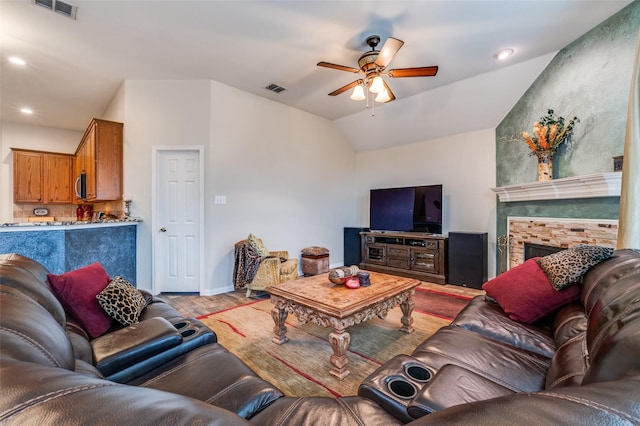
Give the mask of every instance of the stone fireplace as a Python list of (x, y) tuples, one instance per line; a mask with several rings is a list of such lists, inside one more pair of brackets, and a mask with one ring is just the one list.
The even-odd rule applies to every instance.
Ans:
[[(617, 217), (617, 208), (620, 201), (615, 202), (615, 212), (609, 208), (612, 203), (599, 203), (594, 200), (617, 199), (621, 191), (621, 172), (606, 172), (580, 176), (576, 176), (541, 182), (535, 182), (492, 188), (503, 205), (498, 208), (509, 211), (505, 204), (517, 202), (520, 211), (527, 210), (531, 212), (558, 211), (550, 204), (555, 200), (566, 200), (577, 199), (585, 202), (579, 210), (580, 216), (573, 218), (564, 218), (519, 216), (506, 214), (506, 229), (502, 227), (504, 234), (497, 237), (498, 259), (498, 270), (503, 271), (523, 263), (525, 259), (525, 243), (535, 245), (539, 256), (580, 244), (589, 244), (615, 248), (617, 244), (618, 219), (587, 219), (581, 218), (589, 215), (588, 206), (594, 207), (594, 213), (608, 217)], [(532, 207), (528, 209), (522, 209), (523, 205)]]
[(605, 219), (576, 219), (532, 217), (507, 217), (507, 227), (509, 238), (503, 241), (503, 249), (507, 249), (508, 269), (525, 262), (525, 243), (534, 244), (544, 251), (544, 247), (549, 247), (552, 253), (555, 248), (568, 248), (580, 244), (598, 245), (615, 248), (617, 243), (618, 221)]

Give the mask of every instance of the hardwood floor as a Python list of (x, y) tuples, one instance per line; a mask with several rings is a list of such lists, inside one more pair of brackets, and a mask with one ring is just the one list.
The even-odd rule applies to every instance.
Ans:
[[(164, 293), (159, 296), (174, 307), (185, 317), (195, 317), (222, 310), (244, 304), (249, 302), (268, 298), (268, 293), (252, 291), (250, 298), (246, 298), (246, 290), (241, 289), (230, 292), (212, 296), (185, 295), (177, 293)], [(437, 291), (472, 297), (481, 294), (485, 291), (453, 285), (443, 285), (426, 282), (422, 282), (420, 286), (421, 287)]]

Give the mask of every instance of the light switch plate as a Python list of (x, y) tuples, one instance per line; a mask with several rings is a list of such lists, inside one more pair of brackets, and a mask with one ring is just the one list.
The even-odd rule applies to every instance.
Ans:
[(214, 203), (217, 204), (226, 204), (227, 202), (227, 200), (226, 195), (215, 195), (214, 199)]

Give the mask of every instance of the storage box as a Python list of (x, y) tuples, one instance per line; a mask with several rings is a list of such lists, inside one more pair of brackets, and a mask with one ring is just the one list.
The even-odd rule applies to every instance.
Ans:
[(322, 247), (317, 247), (309, 247), (302, 250), (302, 271), (305, 277), (306, 276), (318, 275), (324, 273), (328, 273), (329, 269), (329, 250)]

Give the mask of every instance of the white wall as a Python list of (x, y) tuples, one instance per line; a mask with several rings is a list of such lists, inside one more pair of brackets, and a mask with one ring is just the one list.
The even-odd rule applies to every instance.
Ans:
[(438, 184), (443, 184), (443, 233), (453, 232), (488, 232), (489, 242), (489, 277), (495, 276), (496, 206), (496, 197), (490, 188), (495, 187), (495, 129), (486, 129), (393, 148), (357, 153), (357, 192), (358, 202), (356, 226), (368, 227), (369, 221), (369, 190), (375, 188)]
[[(215, 242), (208, 247), (207, 255), (215, 264), (210, 278), (211, 289), (230, 289), (233, 264), (233, 245), (251, 232), (261, 237), (267, 247), (276, 250), (288, 250), (291, 257), (298, 257), (302, 248), (314, 245), (326, 246), (330, 251), (330, 262), (341, 264), (343, 256), (343, 230), (355, 217), (355, 152), (331, 122), (305, 112), (211, 81), (212, 126), (207, 198), (210, 217), (208, 221), (206, 240)], [(227, 195), (227, 205), (213, 205), (214, 194)]]
[(21, 124), (10, 122), (3, 122), (1, 127), (0, 148), (1, 167), (0, 174), (0, 223), (13, 222), (13, 156), (10, 148), (18, 148), (65, 153), (74, 153), (82, 138), (83, 132), (39, 126)]
[(137, 226), (137, 276), (136, 283), (138, 287), (150, 290), (152, 286), (152, 207), (151, 202), (152, 146), (185, 146), (200, 145), (206, 148), (209, 142), (209, 81), (150, 81), (128, 80), (123, 84), (114, 97), (105, 114), (111, 118), (124, 117), (124, 134), (123, 191), (132, 198), (132, 216), (143, 218), (143, 222)]
[[(321, 245), (329, 248), (332, 260), (342, 262), (342, 228), (355, 221), (355, 153), (330, 121), (212, 81), (125, 81), (124, 96), (117, 94), (107, 112), (115, 117), (124, 110), (125, 136), (124, 191), (133, 198), (132, 214), (145, 220), (138, 228), (137, 286), (151, 289), (152, 254), (151, 249), (151, 147), (156, 146), (203, 146), (205, 159), (205, 294), (216, 294), (232, 290), (233, 245), (251, 232), (261, 237), (269, 249), (289, 251), (291, 256), (298, 257), (301, 249), (311, 245)], [(213, 204), (214, 195), (227, 195), (227, 205)]]

